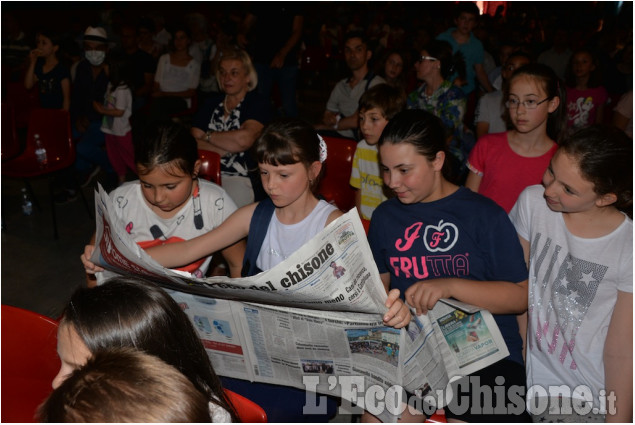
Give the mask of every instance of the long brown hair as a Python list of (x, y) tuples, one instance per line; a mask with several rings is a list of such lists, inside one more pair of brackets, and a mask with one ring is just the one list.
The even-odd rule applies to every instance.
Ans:
[(227, 398), (199, 337), (190, 320), (175, 301), (164, 290), (152, 283), (137, 278), (115, 277), (94, 288), (80, 288), (72, 295), (59, 326), (72, 325), (92, 354), (104, 348), (132, 347), (158, 357), (176, 368), (188, 378), (201, 393), (230, 413), (233, 421), (240, 421), (231, 403)]

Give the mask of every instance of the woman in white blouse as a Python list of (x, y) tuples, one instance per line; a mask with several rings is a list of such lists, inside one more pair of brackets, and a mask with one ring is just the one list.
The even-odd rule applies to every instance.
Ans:
[(173, 32), (173, 48), (170, 53), (164, 54), (159, 58), (155, 75), (154, 89), (152, 94), (153, 98), (149, 114), (151, 120), (163, 119), (170, 115), (190, 108), (192, 104), (192, 97), (196, 95), (196, 89), (199, 83), (201, 64), (189, 54), (190, 37), (186, 29), (178, 28)]

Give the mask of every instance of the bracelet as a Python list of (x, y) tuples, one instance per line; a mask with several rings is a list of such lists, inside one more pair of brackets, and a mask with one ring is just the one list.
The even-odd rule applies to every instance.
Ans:
[(333, 127), (336, 131), (338, 128), (338, 126), (340, 121), (342, 117), (342, 115), (341, 114), (337, 114), (336, 117), (336, 122), (334, 126)]
[(210, 131), (208, 131), (205, 133), (206, 137), (205, 135), (205, 140), (208, 142), (210, 142), (212, 132)]

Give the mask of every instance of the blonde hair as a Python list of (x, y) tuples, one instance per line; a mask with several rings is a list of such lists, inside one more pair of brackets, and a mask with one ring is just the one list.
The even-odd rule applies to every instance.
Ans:
[(255, 89), (258, 83), (258, 76), (251, 59), (249, 55), (245, 50), (236, 47), (221, 51), (221, 57), (216, 68), (215, 74), (219, 87), (222, 87), (220, 76), (220, 63), (226, 60), (239, 60), (243, 65), (248, 75), (249, 80), (248, 87), (248, 91), (251, 91)]

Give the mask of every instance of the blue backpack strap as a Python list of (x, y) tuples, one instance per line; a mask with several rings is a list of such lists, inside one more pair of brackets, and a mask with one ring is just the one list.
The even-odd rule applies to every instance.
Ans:
[(266, 198), (257, 205), (252, 216), (249, 229), (249, 234), (247, 240), (247, 244), (243, 262), (243, 266), (241, 274), (244, 277), (256, 275), (262, 271), (255, 265), (262, 245), (272, 216), (275, 210), (275, 206), (270, 198)]

